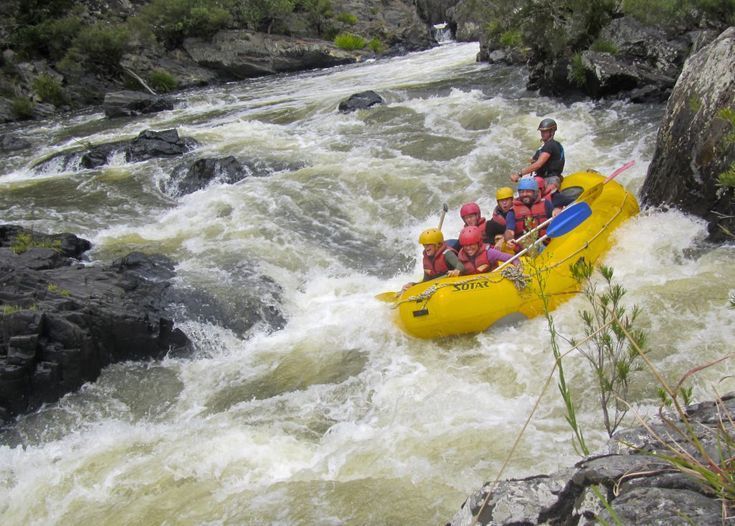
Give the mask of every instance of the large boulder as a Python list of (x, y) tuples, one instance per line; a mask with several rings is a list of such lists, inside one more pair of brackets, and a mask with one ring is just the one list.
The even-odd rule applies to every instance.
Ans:
[(39, 407), (79, 388), (83, 383), (95, 380), (106, 365), (123, 360), (159, 358), (170, 352), (187, 352), (191, 345), (185, 334), (176, 328), (166, 313), (166, 291), (174, 274), (172, 262), (161, 256), (146, 256), (134, 253), (106, 267), (82, 265), (78, 260), (91, 244), (71, 234), (46, 235), (9, 225), (0, 225), (0, 273), (2, 277), (0, 325), (0, 422)]
[(710, 238), (715, 241), (729, 238), (722, 228), (735, 232), (735, 202), (732, 188), (723, 188), (718, 185), (718, 176), (735, 165), (734, 124), (723, 117), (721, 111), (735, 109), (735, 27), (730, 27), (715, 40), (688, 59), (672, 93), (657, 138), (656, 149), (641, 191), (643, 204), (651, 206), (672, 206), (701, 217), (709, 221)]
[(136, 91), (119, 91), (105, 94), (103, 105), (105, 115), (109, 118), (137, 116), (143, 114), (156, 113), (162, 111), (173, 109), (173, 102), (170, 98)]
[(320, 40), (271, 35), (244, 30), (227, 30), (218, 32), (211, 40), (196, 38), (187, 38), (182, 46), (196, 63), (203, 67), (217, 71), (224, 79), (242, 79), (276, 73), (327, 67), (355, 62), (360, 55), (336, 48), (333, 44)]

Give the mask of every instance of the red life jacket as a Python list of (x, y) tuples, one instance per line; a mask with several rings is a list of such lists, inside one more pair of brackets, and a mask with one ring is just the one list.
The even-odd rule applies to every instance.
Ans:
[[(459, 251), (458, 257), (465, 267), (464, 275), (469, 275), (482, 273), (491, 271), (497, 264), (497, 262), (491, 263), (488, 258), (487, 253), (488, 246), (484, 243), (480, 245), (478, 253), (473, 257), (471, 257), (465, 252), (464, 247)], [(484, 270), (477, 270), (483, 266)]]
[[(514, 200), (513, 205), (513, 210), (515, 215), (516, 223), (514, 232), (516, 239), (526, 231), (526, 220), (530, 217), (530, 229), (534, 228), (538, 225), (549, 219), (546, 209), (545, 200), (539, 196), (530, 208), (518, 199)], [(545, 228), (539, 231), (539, 238), (545, 234)]]
[(425, 275), (431, 278), (435, 278), (445, 274), (448, 272), (449, 268), (446, 262), (445, 257), (446, 252), (450, 251), (456, 254), (456, 250), (450, 247), (444, 242), (435, 253), (433, 257), (428, 256), (424, 250), (423, 257), (423, 266)]

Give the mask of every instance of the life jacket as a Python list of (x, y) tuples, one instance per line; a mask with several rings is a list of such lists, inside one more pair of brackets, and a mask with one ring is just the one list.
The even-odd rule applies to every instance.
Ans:
[[(487, 223), (486, 218), (482, 217), (480, 217), (476, 226), (481, 229), (482, 235), (482, 239), (483, 243), (487, 243), (490, 242), (487, 238), (487, 234), (486, 229)], [(467, 226), (466, 224), (465, 222), (465, 226)]]
[(424, 250), (423, 257), (423, 267), (425, 275), (432, 279), (443, 275), (447, 273), (449, 269), (445, 259), (446, 252), (450, 251), (457, 254), (456, 250), (450, 247), (444, 242), (439, 249), (438, 249), (433, 257), (428, 256)]
[(507, 212), (503, 213), (499, 206), (496, 206), (493, 212), (492, 218), (492, 222), (493, 221), (503, 226), (506, 226), (506, 218)]
[[(487, 253), (488, 246), (485, 243), (481, 244), (478, 252), (474, 257), (470, 257), (463, 248), (459, 252), (458, 257), (465, 267), (464, 275), (469, 275), (482, 273), (491, 271), (497, 264), (497, 262), (491, 263), (488, 258)], [(478, 270), (479, 268), (483, 268), (483, 270)]]
[[(532, 229), (538, 225), (549, 219), (546, 210), (545, 200), (539, 196), (536, 201), (532, 204), (530, 208), (523, 203), (520, 199), (515, 199), (513, 203), (513, 210), (515, 215), (516, 223), (514, 232), (516, 238), (520, 237), (526, 230), (527, 228)], [(539, 231), (539, 238), (545, 234), (545, 228)]]

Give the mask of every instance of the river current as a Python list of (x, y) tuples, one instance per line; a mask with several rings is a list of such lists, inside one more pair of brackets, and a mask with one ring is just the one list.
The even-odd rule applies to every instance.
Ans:
[[(257, 79), (181, 93), (173, 111), (131, 119), (108, 120), (98, 111), (24, 126), (13, 132), (33, 143), (32, 154), (4, 155), (0, 169), (0, 220), (48, 232), (69, 231), (93, 241), (91, 260), (106, 263), (133, 250), (166, 254), (177, 263), (177, 287), (202, 289), (237, 310), (243, 290), (257, 288), (258, 275), (283, 287), (279, 306), (287, 323), (277, 332), (259, 324), (244, 335), (202, 318), (175, 320), (196, 344), (194, 357), (111, 365), (96, 382), (20, 421), (0, 446), (0, 514), (3, 525), (58, 524), (266, 524), (401, 525), (446, 523), (474, 488), (496, 477), (537, 398), (541, 404), (502, 477), (517, 477), (549, 472), (578, 461), (556, 387), (541, 391), (553, 364), (545, 320), (537, 318), (474, 335), (422, 342), (402, 334), (391, 321), (392, 311), (373, 296), (420, 277), (418, 233), (437, 224), (442, 203), (450, 205), (443, 232), (451, 238), (460, 230), (459, 206), (474, 199), (489, 215), (497, 187), (508, 183), (508, 174), (525, 164), (539, 143), (536, 128), (542, 117), (555, 117), (567, 155), (566, 174), (591, 167), (607, 175), (631, 159), (637, 163), (616, 179), (636, 194), (643, 182), (665, 106), (611, 101), (559, 101), (526, 90), (524, 69), (475, 63), (478, 45), (450, 43), (423, 53), (332, 69)], [(649, 333), (650, 357), (672, 382), (689, 369), (728, 354), (735, 339), (735, 311), (728, 309), (728, 295), (735, 282), (732, 247), (708, 247), (704, 222), (676, 211), (647, 210), (621, 227), (605, 260), (628, 290), (627, 299), (643, 308), (642, 324)], [(30, 168), (36, 161), (80, 145), (135, 138), (141, 131), (172, 129), (201, 143), (192, 156), (252, 158), (276, 168), (274, 174), (210, 187), (177, 199), (164, 192), (176, 159), (127, 164), (121, 158), (100, 169)], [(568, 381), (579, 403), (578, 418), (593, 449), (603, 449), (606, 441), (590, 369), (579, 353), (566, 358)], [(733, 390), (733, 365), (726, 361), (689, 380), (699, 401)], [(646, 371), (637, 371), (631, 385), (636, 412), (648, 416), (657, 410), (656, 385)], [(580, 338), (580, 296), (553, 312), (557, 329), (568, 338)], [(387, 103), (365, 111), (341, 115), (338, 102), (367, 88), (377, 91)]]

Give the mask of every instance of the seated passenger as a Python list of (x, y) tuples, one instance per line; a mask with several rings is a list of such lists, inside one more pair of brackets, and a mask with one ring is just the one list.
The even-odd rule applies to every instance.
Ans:
[[(512, 208), (506, 215), (506, 230), (504, 236), (506, 240), (516, 239), (522, 236), (526, 232), (533, 229), (548, 219), (552, 217), (553, 211), (553, 205), (550, 200), (542, 198), (539, 194), (538, 183), (534, 178), (526, 177), (520, 180), (518, 187), (519, 198), (514, 200)], [(538, 234), (540, 238), (546, 231), (542, 229)]]
[(486, 238), (489, 242), (494, 243), (498, 235), (503, 236), (506, 229), (506, 215), (512, 209), (514, 193), (510, 187), (501, 187), (496, 192), (496, 197), (497, 205), (493, 211), (492, 218), (486, 222), (485, 230)]
[(463, 205), (460, 210), (460, 215), (465, 226), (475, 226), (480, 228), (483, 234), (483, 241), (488, 243), (488, 238), (485, 237), (486, 219), (482, 217), (479, 205), (473, 202), (471, 202)]
[[(436, 228), (430, 228), (422, 232), (419, 237), (419, 243), (424, 246), (423, 257), (423, 262), (424, 276), (422, 281), (427, 281), (444, 276), (458, 276), (464, 271), (464, 267), (458, 259), (456, 250), (448, 246), (444, 241), (442, 231)], [(416, 284), (415, 282), (410, 282), (403, 286), (402, 292)]]
[(498, 266), (499, 262), (503, 262), (509, 260), (512, 256), (502, 252), (482, 242), (482, 232), (477, 226), (467, 226), (461, 231), (459, 239), (462, 247), (459, 253), (459, 260), (464, 266), (464, 275), (469, 275), (490, 272)]

